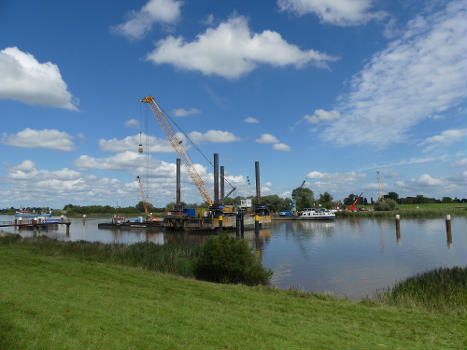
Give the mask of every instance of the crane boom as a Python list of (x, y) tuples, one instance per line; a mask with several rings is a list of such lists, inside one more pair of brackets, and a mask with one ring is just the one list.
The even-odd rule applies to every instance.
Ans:
[(363, 191), (355, 200), (352, 204), (353, 205), (349, 206), (348, 210), (351, 211), (357, 211), (357, 209), (358, 211), (357, 204), (363, 194)]
[(141, 102), (149, 104), (155, 117), (162, 129), (165, 135), (172, 146), (183, 163), (187, 172), (203, 198), (212, 206), (213, 202), (209, 194), (204, 182), (194, 167), (193, 164), (184, 147), (181, 140), (177, 137), (172, 127), (159, 106), (152, 95), (142, 99)]
[(149, 215), (148, 207), (147, 203), (147, 200), (144, 195), (143, 187), (139, 176), (135, 177), (137, 178), (138, 183), (141, 196), (142, 197), (142, 201), (146, 216), (147, 218)]

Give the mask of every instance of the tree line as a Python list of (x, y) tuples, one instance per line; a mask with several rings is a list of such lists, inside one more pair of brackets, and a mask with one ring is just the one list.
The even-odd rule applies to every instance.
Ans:
[[(300, 211), (306, 208), (334, 208), (340, 203), (333, 200), (333, 196), (327, 192), (320, 194), (316, 199), (313, 190), (303, 187), (298, 187), (293, 190), (290, 198), (283, 198), (276, 195), (269, 195), (260, 197), (262, 202), (272, 213), (277, 213), (281, 211), (290, 211), (295, 210)], [(117, 208), (107, 205), (94, 205), (82, 206), (70, 204), (65, 205), (62, 211), (68, 215), (97, 214), (110, 214), (141, 215), (144, 211), (144, 206), (142, 200), (134, 206), (122, 207)], [(466, 203), (467, 199), (452, 198), (447, 196), (440, 199), (432, 198), (419, 195), (402, 198), (395, 192), (390, 192), (384, 196), (386, 200), (391, 200), (396, 204), (415, 204), (438, 203)], [(253, 205), (256, 205), (256, 196), (245, 197), (238, 196), (231, 198), (225, 198), (224, 205), (240, 205), (242, 199), (251, 199)], [(152, 213), (161, 213), (174, 208), (175, 202), (170, 202), (164, 207), (158, 208), (147, 202), (148, 211)], [(371, 205), (382, 208), (387, 206), (380, 203), (372, 198), (368, 199), (363, 197), (358, 200), (359, 205)], [(351, 206), (358, 197), (358, 195), (351, 193), (341, 202), (345, 206)], [(209, 207), (206, 202), (200, 204), (196, 203), (189, 203), (181, 202), (182, 207), (187, 208), (196, 208)], [(37, 207), (27, 207), (26, 209), (32, 212), (48, 212), (51, 208)], [(0, 213), (10, 215), (14, 215), (16, 208), (10, 207), (11, 208), (0, 209)]]

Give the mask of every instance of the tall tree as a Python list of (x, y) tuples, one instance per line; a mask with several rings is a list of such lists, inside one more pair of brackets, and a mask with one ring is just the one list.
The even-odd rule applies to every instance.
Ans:
[(313, 191), (308, 188), (302, 187), (297, 187), (299, 188), (295, 188), (292, 192), (292, 197), (295, 201), (296, 203), (296, 207), (298, 211), (303, 210), (303, 209), (312, 207), (315, 205), (314, 194), (313, 196)]

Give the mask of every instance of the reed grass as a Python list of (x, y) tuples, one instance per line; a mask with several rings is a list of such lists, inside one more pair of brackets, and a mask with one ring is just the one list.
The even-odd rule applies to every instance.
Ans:
[(366, 218), (394, 218), (398, 214), (403, 218), (438, 218), (445, 217), (448, 213), (452, 216), (467, 216), (467, 208), (446, 207), (444, 208), (403, 208), (390, 211), (368, 211), (350, 212), (344, 211), (336, 213), (336, 217), (339, 218), (359, 217)]
[(13, 243), (22, 246), (27, 246), (37, 253), (49, 255), (61, 255), (77, 257), (81, 260), (132, 266), (165, 273), (169, 273), (189, 277), (194, 277), (194, 269), (199, 258), (200, 248), (187, 245), (175, 244), (158, 245), (153, 243), (145, 242), (136, 243), (131, 245), (117, 244), (107, 244), (96, 242), (79, 241), (69, 242), (58, 241), (46, 237), (32, 238), (22, 238), (18, 235), (8, 235), (4, 237), (0, 237), (0, 243), (11, 244)]
[(467, 284), (466, 280), (467, 274), (467, 267), (454, 267), (450, 268), (440, 268), (408, 278), (398, 283), (393, 287), (384, 291), (378, 295), (378, 299), (386, 304), (394, 304), (411, 307), (423, 307), (431, 310), (456, 312), (463, 315), (467, 315), (466, 303), (467, 295)]

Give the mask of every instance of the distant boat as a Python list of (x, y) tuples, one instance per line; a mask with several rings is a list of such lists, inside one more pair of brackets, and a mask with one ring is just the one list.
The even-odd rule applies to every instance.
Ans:
[(306, 208), (299, 214), (298, 219), (305, 220), (334, 220), (335, 218), (335, 211), (333, 210), (319, 209), (310, 208)]
[(25, 209), (22, 210), (16, 211), (15, 216), (15, 218), (26, 218), (24, 219), (31, 218), (35, 218), (40, 216), (49, 217), (51, 216), (51, 212), (43, 214), (39, 213), (31, 212), (29, 210)]

